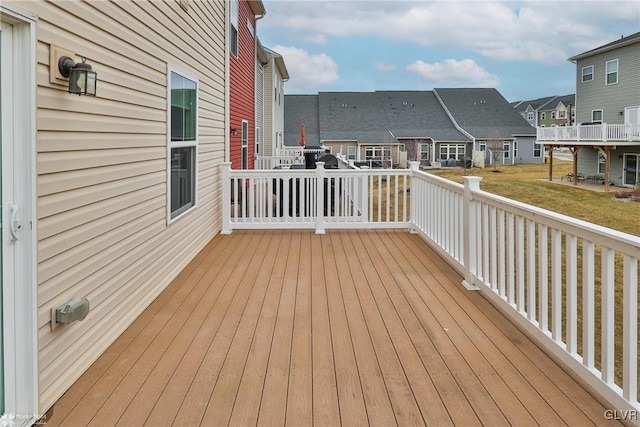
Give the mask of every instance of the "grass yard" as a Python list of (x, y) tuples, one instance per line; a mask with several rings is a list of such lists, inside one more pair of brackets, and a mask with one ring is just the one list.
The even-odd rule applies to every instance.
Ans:
[[(613, 195), (621, 189), (613, 186), (609, 192), (598, 192), (548, 182), (548, 164), (522, 164), (520, 165), (500, 165), (497, 172), (493, 172), (493, 167), (489, 166), (483, 169), (468, 169), (465, 174), (483, 177), (480, 186), (483, 190), (525, 203), (627, 233), (640, 236), (640, 203), (616, 200)], [(462, 177), (466, 172), (462, 169), (442, 169), (429, 172), (462, 184)], [(553, 178), (558, 179), (572, 171), (572, 162), (554, 160)]]

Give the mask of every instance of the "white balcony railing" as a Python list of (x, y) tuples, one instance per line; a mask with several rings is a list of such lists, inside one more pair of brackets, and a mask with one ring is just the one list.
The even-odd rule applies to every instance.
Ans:
[(321, 234), (332, 228), (405, 228), (419, 234), (464, 276), (464, 286), (481, 291), (543, 346), (567, 365), (622, 413), (640, 414), (638, 394), (638, 284), (640, 249), (640, 237), (619, 232), (481, 191), (478, 177), (466, 177), (464, 186), (418, 170), (418, 164), (413, 161), (411, 170), (358, 170), (340, 169), (241, 171), (230, 170), (230, 164), (223, 165), (223, 234), (236, 229), (281, 228), (310, 228)]
[(640, 125), (622, 124), (608, 124), (604, 123), (602, 124), (567, 126), (541, 127), (537, 127), (537, 141), (544, 141), (557, 142), (566, 141), (579, 142), (583, 141), (588, 142), (640, 142)]

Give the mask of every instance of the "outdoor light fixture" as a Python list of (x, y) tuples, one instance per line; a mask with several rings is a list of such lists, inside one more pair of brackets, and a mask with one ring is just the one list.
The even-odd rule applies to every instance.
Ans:
[(234, 137), (235, 136), (239, 133), (238, 132), (237, 128), (233, 127), (232, 129), (231, 127), (231, 133)]
[(87, 64), (84, 56), (81, 63), (75, 63), (73, 59), (67, 56), (63, 56), (59, 58), (58, 67), (61, 75), (69, 78), (69, 93), (83, 95), (96, 96), (97, 73), (93, 71), (91, 65)]

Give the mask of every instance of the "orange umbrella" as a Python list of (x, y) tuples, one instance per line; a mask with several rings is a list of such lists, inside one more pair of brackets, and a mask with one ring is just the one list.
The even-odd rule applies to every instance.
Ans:
[(305, 138), (305, 125), (303, 124), (301, 124), (301, 135), (299, 143), (302, 147), (304, 147), (306, 143)]

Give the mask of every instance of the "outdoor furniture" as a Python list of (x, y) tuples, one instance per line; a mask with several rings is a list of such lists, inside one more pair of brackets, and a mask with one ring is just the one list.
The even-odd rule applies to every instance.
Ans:
[[(568, 174), (561, 177), (561, 181), (568, 180), (566, 181), (572, 182), (574, 181), (574, 177), (573, 173), (568, 173)], [(585, 181), (585, 178), (583, 174), (582, 173), (578, 173), (576, 176), (576, 180), (579, 184), (580, 183)]]
[(597, 175), (591, 175), (586, 178), (586, 182), (594, 184), (604, 184), (604, 177)]

